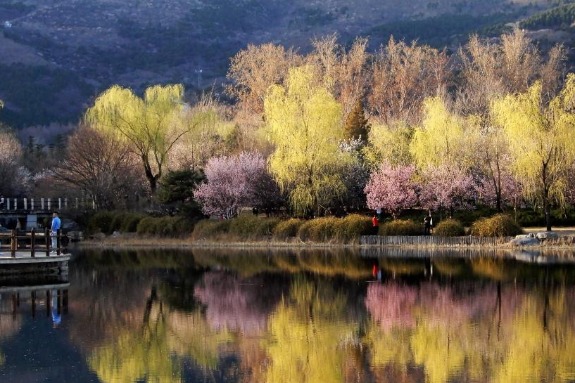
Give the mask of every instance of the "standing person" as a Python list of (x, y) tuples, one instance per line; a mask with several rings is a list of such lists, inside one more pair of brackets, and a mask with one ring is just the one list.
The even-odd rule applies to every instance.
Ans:
[(54, 211), (56, 212), (53, 212), (53, 216), (51, 224), (51, 233), (50, 231), (51, 239), (51, 253), (55, 253), (57, 248), (57, 236), (58, 232), (61, 228), (61, 221), (58, 215), (58, 211)]
[(372, 218), (372, 230), (375, 235), (379, 234), (378, 233), (379, 227), (378, 229), (379, 223), (379, 219), (378, 221), (377, 215), (374, 214)]
[(427, 235), (431, 234), (432, 220), (431, 214), (429, 211), (428, 214), (424, 219), (424, 234)]

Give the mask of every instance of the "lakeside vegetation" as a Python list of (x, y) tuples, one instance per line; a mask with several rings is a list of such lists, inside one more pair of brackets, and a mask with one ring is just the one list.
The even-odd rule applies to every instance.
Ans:
[[(424, 222), (414, 219), (389, 219), (374, 227), (370, 216), (356, 214), (351, 214), (344, 217), (323, 217), (307, 220), (298, 218), (257, 216), (248, 211), (230, 219), (203, 219), (195, 222), (181, 217), (153, 217), (126, 212), (100, 212), (92, 216), (87, 223), (88, 230), (85, 234), (88, 247), (93, 246), (129, 247), (152, 246), (179, 248), (203, 246), (209, 245), (219, 247), (250, 247), (270, 246), (278, 247), (337, 246), (360, 245), (363, 236), (425, 236)], [(432, 228), (431, 237), (462, 237), (495, 238), (508, 239), (525, 231), (507, 214), (498, 214), (492, 217), (482, 217), (473, 222), (470, 227), (465, 227), (459, 219), (447, 218), (440, 221)], [(555, 240), (545, 240), (545, 246), (573, 246), (573, 237), (561, 235)], [(414, 239), (413, 246), (438, 245), (446, 241), (424, 240)], [(481, 245), (482, 241), (474, 241), (475, 246)]]
[[(564, 50), (560, 45), (543, 55), (523, 31), (516, 29), (494, 42), (473, 37), (453, 55), (422, 44), (390, 41), (376, 54), (367, 53), (367, 39), (358, 39), (349, 47), (340, 46), (335, 35), (313, 41), (314, 50), (304, 55), (275, 44), (252, 45), (232, 58), (228, 74), (231, 84), (225, 93), (234, 103), (224, 104), (210, 94), (191, 104), (182, 84), (150, 85), (142, 95), (116, 84), (98, 96), (87, 109), (81, 123), (59, 148), (43, 158), (40, 166), (33, 143), (25, 149), (8, 129), (0, 132), (0, 139), (8, 149), (0, 167), (10, 181), (0, 185), (0, 195), (13, 195), (48, 191), (53, 195), (90, 197), (98, 211), (121, 210), (122, 216), (97, 213), (87, 227), (97, 227), (106, 234), (116, 231), (158, 236), (224, 236), (250, 239), (275, 236), (306, 241), (349, 243), (373, 229), (369, 218), (376, 213), (382, 221), (378, 233), (390, 235), (420, 234), (421, 215), (431, 212), (436, 217), (437, 234), (512, 235), (520, 231), (531, 211), (541, 218), (548, 231), (553, 224), (571, 219), (575, 198), (575, 114), (571, 108), (575, 91), (575, 73), (564, 74)], [(270, 217), (251, 220), (238, 216), (245, 208)], [(503, 212), (513, 212), (511, 217), (494, 224)]]

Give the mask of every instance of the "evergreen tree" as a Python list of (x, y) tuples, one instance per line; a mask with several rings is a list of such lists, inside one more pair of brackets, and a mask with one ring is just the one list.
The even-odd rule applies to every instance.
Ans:
[(345, 128), (345, 137), (348, 139), (359, 139), (363, 145), (367, 142), (370, 126), (365, 116), (364, 109), (361, 100), (357, 100), (352, 110), (349, 114), (346, 120), (344, 130)]

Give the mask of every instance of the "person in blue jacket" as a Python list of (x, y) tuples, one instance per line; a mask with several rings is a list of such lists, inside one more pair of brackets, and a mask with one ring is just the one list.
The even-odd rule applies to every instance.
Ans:
[(51, 224), (51, 233), (50, 231), (51, 239), (51, 253), (55, 253), (57, 249), (57, 236), (58, 232), (61, 228), (61, 221), (58, 215), (58, 211), (54, 211), (56, 212), (53, 212), (53, 216)]

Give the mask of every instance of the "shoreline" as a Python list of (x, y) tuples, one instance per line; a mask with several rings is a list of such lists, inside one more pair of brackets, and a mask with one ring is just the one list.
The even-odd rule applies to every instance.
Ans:
[(369, 244), (359, 242), (353, 243), (305, 242), (298, 239), (289, 241), (260, 240), (238, 241), (222, 239), (218, 240), (194, 240), (186, 238), (140, 237), (136, 235), (118, 235), (86, 239), (72, 244), (72, 246), (79, 248), (125, 249), (132, 248), (159, 248), (182, 249), (209, 248), (226, 248), (281, 249), (291, 248), (298, 249), (376, 249), (396, 249), (447, 250), (469, 249), (478, 250), (498, 250), (531, 252), (536, 251), (572, 251), (575, 258), (575, 236), (569, 235), (562, 235), (555, 239), (548, 239), (536, 244), (526, 245), (514, 245), (507, 241), (499, 243), (495, 240), (489, 245), (483, 244), (479, 245), (466, 243), (467, 237), (450, 237), (454, 238), (461, 238), (461, 242), (451, 241), (447, 244), (425, 243), (411, 244), (407, 243), (395, 244), (381, 244), (377, 243)]

